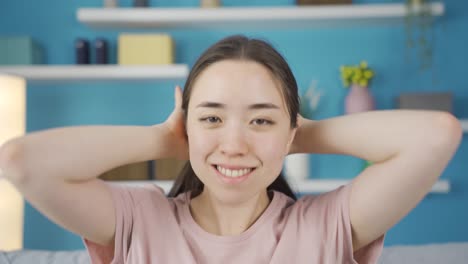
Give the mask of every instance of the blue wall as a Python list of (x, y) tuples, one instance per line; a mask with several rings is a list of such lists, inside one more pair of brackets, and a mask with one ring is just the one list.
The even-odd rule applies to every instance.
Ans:
[[(243, 28), (226, 31), (222, 30), (179, 30), (169, 31), (176, 41), (176, 62), (192, 65), (203, 50), (221, 38), (234, 33), (244, 33), (250, 36), (266, 38), (284, 54), (293, 70), (301, 90), (306, 89), (312, 79), (318, 80), (318, 87), (326, 92), (315, 118), (322, 119), (343, 114), (343, 101), (347, 91), (341, 87), (338, 69), (341, 64), (354, 64), (365, 58), (377, 73), (370, 89), (376, 98), (378, 109), (394, 109), (394, 99), (402, 91), (452, 91), (455, 96), (454, 114), (460, 118), (468, 117), (466, 77), (468, 72), (465, 62), (468, 58), (468, 1), (446, 0), (446, 16), (438, 21), (434, 29), (434, 64), (431, 70), (421, 72), (418, 68), (418, 58), (413, 50), (406, 61), (405, 33), (403, 24), (395, 26), (371, 26), (358, 28), (300, 29), (247, 31)], [(96, 83), (40, 85), (29, 85), (27, 96), (27, 132), (55, 127), (88, 124), (110, 124), (149, 125), (162, 122), (171, 112), (173, 105), (172, 89), (176, 82), (155, 82), (151, 83)], [(0, 35), (31, 35), (45, 48), (47, 64), (70, 64), (74, 63), (73, 44), (75, 37), (97, 38), (102, 36), (109, 39), (114, 44), (120, 30), (103, 30), (93, 29), (77, 22), (74, 12), (80, 7), (99, 7), (102, 1), (98, 0), (68, 1), (54, 0), (38, 1), (19, 0), (0, 2)], [(464, 174), (468, 167), (462, 160), (468, 156), (468, 142), (466, 138), (442, 177), (452, 181), (453, 189), (449, 194), (431, 194), (404, 219), (388, 232), (385, 245), (404, 244), (415, 244), (452, 241), (468, 241), (468, 228), (464, 227), (468, 219), (468, 179)], [(40, 249), (72, 249), (83, 248), (80, 238), (52, 223), (28, 204), (25, 213), (25, 248)], [(359, 172), (362, 165), (361, 161), (353, 157), (334, 155), (322, 155), (312, 157), (312, 178), (352, 178)], [(287, 5), (294, 1), (279, 0), (235, 1), (222, 1), (227, 5)], [(160, 0), (151, 3), (160, 6), (197, 6), (197, 0), (178, 1)], [(358, 2), (393, 2), (368, 0)], [(122, 4), (130, 6), (130, 0), (126, 0)], [(155, 32), (166, 32), (163, 30), (151, 30)], [(144, 30), (124, 30), (135, 32)]]

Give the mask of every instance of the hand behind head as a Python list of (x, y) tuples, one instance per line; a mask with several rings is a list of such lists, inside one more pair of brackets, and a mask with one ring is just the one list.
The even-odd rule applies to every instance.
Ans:
[(175, 158), (182, 160), (189, 160), (188, 143), (185, 125), (184, 114), (182, 107), (182, 92), (180, 87), (176, 85), (175, 92), (175, 106), (173, 111), (163, 124), (167, 128), (169, 132), (169, 139), (171, 144), (174, 148), (174, 154)]

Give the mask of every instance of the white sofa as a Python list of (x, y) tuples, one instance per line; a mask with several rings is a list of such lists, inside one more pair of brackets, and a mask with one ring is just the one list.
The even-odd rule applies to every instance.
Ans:
[[(468, 264), (468, 242), (463, 243), (455, 243), (433, 244), (413, 246), (397, 246), (385, 247), (378, 263), (381, 264)], [(0, 251), (0, 264), (90, 264), (87, 252), (82, 250), (76, 251), (51, 251), (29, 250), (20, 250), (16, 251), (4, 252)]]

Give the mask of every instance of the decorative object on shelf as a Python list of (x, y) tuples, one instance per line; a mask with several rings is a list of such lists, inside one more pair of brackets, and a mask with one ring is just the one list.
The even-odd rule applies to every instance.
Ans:
[(221, 5), (221, 0), (200, 0), (200, 7), (205, 8), (213, 8), (220, 7)]
[(77, 38), (75, 41), (75, 56), (76, 64), (90, 64), (90, 52), (89, 41), (83, 38)]
[(433, 52), (432, 41), (433, 36), (435, 36), (431, 31), (434, 19), (429, 0), (406, 0), (406, 8), (407, 10), (405, 18), (406, 43), (407, 49), (406, 59), (409, 59), (409, 50), (414, 49), (416, 50), (420, 59), (419, 66), (421, 70), (429, 69), (432, 65)]
[(406, 92), (400, 94), (397, 99), (397, 108), (402, 109), (410, 109), (431, 110), (444, 111), (448, 112), (453, 113), (453, 92)]
[(137, 34), (120, 34), (118, 38), (118, 64), (123, 65), (166, 65), (174, 63), (174, 42), (171, 36), (167, 34), (153, 34), (149, 33)]
[(300, 114), (304, 117), (309, 119), (313, 119), (317, 108), (321, 97), (323, 93), (317, 89), (317, 85), (318, 81), (316, 80), (312, 80), (310, 84), (308, 89), (301, 95), (300, 96)]
[(133, 6), (136, 7), (148, 7), (148, 0), (133, 0)]
[(352, 0), (296, 0), (296, 4), (299, 5), (319, 5), (342, 4), (352, 4)]
[[(311, 154), (307, 153), (295, 153), (295, 154), (286, 155), (284, 163), (285, 173), (285, 178), (296, 181), (301, 181), (305, 180), (310, 177), (311, 167), (311, 161), (310, 163)], [(310, 85), (308, 89), (300, 96), (300, 115), (308, 119), (313, 119), (321, 97), (323, 93), (317, 90), (317, 80), (312, 80)]]
[(345, 99), (345, 110), (346, 114), (358, 113), (359, 112), (374, 110), (375, 108), (375, 102), (373, 97), (369, 90), (369, 84), (371, 80), (374, 76), (374, 72), (369, 68), (366, 61), (362, 61), (360, 65), (352, 66), (340, 66), (341, 76), (344, 87), (350, 88), (348, 94)]
[(32, 37), (28, 36), (2, 36), (0, 39), (0, 65), (20, 65), (43, 64), (43, 53), (42, 49), (38, 44)]
[(94, 43), (95, 52), (96, 60), (96, 64), (107, 64), (109, 63), (108, 58), (108, 52), (109, 48), (108, 47), (108, 43), (105, 39), (101, 38), (97, 38)]
[(109, 8), (115, 8), (119, 6), (118, 1), (119, 0), (104, 0), (104, 7)]
[[(342, 81), (345, 88), (350, 88), (348, 94), (345, 99), (345, 110), (346, 114), (350, 114), (374, 110), (375, 108), (375, 101), (372, 95), (369, 90), (369, 86), (370, 82), (374, 76), (373, 70), (368, 67), (368, 63), (366, 61), (362, 61), (359, 65), (347, 66), (341, 66), (340, 68)], [(363, 170), (369, 166), (373, 164), (371, 163), (373, 162), (364, 160)]]

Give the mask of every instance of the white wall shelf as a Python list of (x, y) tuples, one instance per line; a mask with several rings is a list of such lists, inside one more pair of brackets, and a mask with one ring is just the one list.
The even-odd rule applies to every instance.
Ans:
[[(258, 27), (265, 28), (294, 28), (298, 27), (366, 25), (403, 23), (408, 11), (404, 3), (380, 3), (374, 4), (327, 5), (313, 6), (284, 6), (262, 7), (232, 7), (210, 8), (84, 8), (78, 9), (76, 14), (78, 21), (92, 27), (111, 28), (211, 28), (243, 27), (252, 28)], [(434, 16), (442, 16), (446, 10), (443, 2), (434, 2), (429, 5)], [(417, 12), (418, 8), (414, 8), (412, 12)]]
[(5, 73), (22, 77), (28, 81), (63, 82), (92, 81), (107, 81), (111, 80), (124, 81), (159, 80), (171, 80), (184, 79), (188, 76), (189, 70), (188, 66), (183, 64), (175, 64), (173, 65), (137, 66), (103, 65), (42, 65), (20, 66), (4, 66), (0, 67), (0, 73)]
[[(306, 194), (309, 193), (321, 193), (333, 190), (337, 188), (350, 182), (351, 180), (320, 179), (318, 180), (309, 180), (301, 182), (289, 182), (292, 189), (300, 193)], [(155, 184), (163, 188), (166, 193), (169, 192), (174, 182), (170, 181), (155, 180), (153, 181), (117, 181), (117, 183), (129, 185), (139, 185), (151, 183)], [(431, 193), (446, 193), (450, 192), (450, 182), (447, 180), (440, 180), (432, 187)]]

